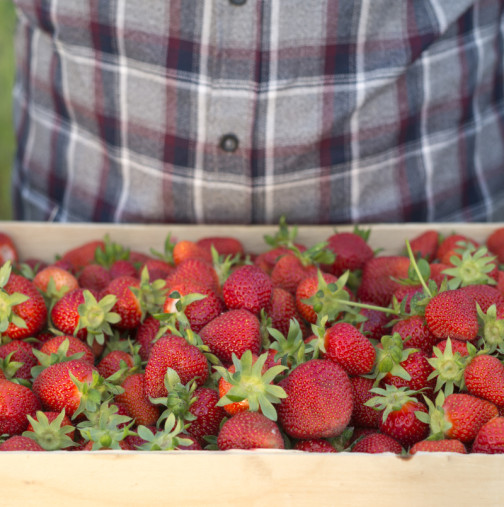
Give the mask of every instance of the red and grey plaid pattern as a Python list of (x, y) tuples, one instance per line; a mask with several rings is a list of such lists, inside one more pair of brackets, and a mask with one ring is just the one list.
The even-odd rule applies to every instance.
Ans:
[[(18, 69), (14, 97), (18, 146), (13, 175), (16, 218), (32, 220), (150, 222), (273, 223), (284, 213), (291, 223), (318, 223), (504, 220), (504, 0), (248, 0), (239, 6), (229, 0), (16, 0), (19, 18), (16, 40)], [(221, 140), (230, 133), (239, 144), (223, 150)]]

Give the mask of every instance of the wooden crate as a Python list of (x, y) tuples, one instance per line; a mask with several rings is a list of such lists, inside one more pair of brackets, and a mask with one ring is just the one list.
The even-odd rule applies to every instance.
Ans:
[[(120, 451), (30, 453), (24, 452), (0, 453), (0, 506), (60, 505), (67, 503), (78, 506), (83, 505), (276, 505), (409, 506), (504, 506), (504, 456), (441, 454), (419, 454), (407, 459), (388, 454), (374, 455), (344, 453), (327, 455), (287, 451), (262, 450), (258, 451), (186, 451), (166, 452)], [(193, 239), (214, 235), (232, 235), (242, 240), (249, 251), (258, 253), (266, 248), (262, 235), (273, 233), (277, 227), (261, 226), (242, 227), (235, 226), (56, 224), (0, 222), (0, 231), (10, 234), (18, 246), (21, 257), (36, 257), (49, 261), (58, 253), (92, 239), (101, 239), (107, 234), (115, 241), (140, 251), (149, 252), (150, 246), (161, 250), (168, 231), (179, 239)], [(429, 228), (435, 228), (445, 234), (456, 231), (482, 242), (499, 224), (402, 224), (398, 225), (373, 225), (370, 242), (373, 248), (383, 248), (382, 255), (398, 253), (404, 247), (404, 241)], [(299, 241), (308, 244), (323, 240), (333, 232), (334, 227), (303, 226), (299, 228)], [(352, 230), (350, 226), (338, 226), (337, 231)]]

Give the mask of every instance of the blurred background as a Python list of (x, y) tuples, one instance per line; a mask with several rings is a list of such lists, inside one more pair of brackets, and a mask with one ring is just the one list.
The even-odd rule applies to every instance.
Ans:
[(12, 218), (11, 201), (11, 169), (15, 146), (12, 118), (12, 92), (14, 80), (14, 48), (13, 42), (15, 26), (15, 12), (11, 0), (0, 0), (0, 220), (8, 220)]

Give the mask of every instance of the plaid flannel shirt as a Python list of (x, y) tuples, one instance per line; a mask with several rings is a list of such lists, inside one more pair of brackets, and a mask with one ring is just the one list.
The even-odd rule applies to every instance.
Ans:
[(291, 223), (322, 223), (504, 220), (504, 0), (15, 0), (19, 19), (16, 40), (18, 70), (14, 95), (18, 148), (14, 163), (13, 183), (16, 218), (34, 220), (142, 222), (273, 223), (284, 213)]

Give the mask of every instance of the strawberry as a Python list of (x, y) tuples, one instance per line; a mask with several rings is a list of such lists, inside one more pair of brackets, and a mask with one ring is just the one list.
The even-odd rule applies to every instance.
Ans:
[[(319, 274), (305, 278), (299, 284), (296, 291), (296, 304), (299, 314), (308, 322), (313, 324), (317, 322), (318, 315), (314, 308), (314, 305), (306, 301), (311, 298), (316, 294), (323, 289), (321, 288), (322, 284), (320, 278), (322, 278), (324, 284), (327, 286), (331, 284), (335, 284), (338, 280), (335, 276), (328, 273), (320, 273)], [(330, 315), (329, 323), (337, 319), (339, 312), (335, 315)]]
[(481, 427), (493, 418), (498, 416), (498, 409), (493, 403), (472, 395), (464, 393), (453, 393), (445, 397), (441, 390), (435, 401), (435, 405), (430, 400), (426, 400), (429, 410), (429, 414), (425, 421), (430, 423), (431, 433), (431, 439), (456, 439), (464, 443), (472, 442), (475, 438)]
[(142, 373), (135, 373), (130, 375), (122, 382), (121, 386), (125, 391), (115, 396), (115, 401), (124, 405), (129, 416), (134, 419), (137, 425), (144, 425), (146, 426), (155, 425), (160, 415), (160, 411), (158, 407), (149, 401), (148, 397), (144, 394), (145, 384), (145, 375)]
[(445, 439), (441, 440), (425, 440), (415, 443), (410, 449), (408, 454), (413, 455), (419, 452), (452, 452), (456, 453), (467, 454), (467, 449), (461, 441), (454, 439)]
[(0, 444), (0, 451), (46, 451), (40, 445), (30, 438), (24, 436), (18, 435), (14, 435), (6, 440)]
[[(31, 368), (37, 364), (37, 359), (34, 355), (32, 349), (32, 345), (22, 340), (13, 340), (13, 341), (0, 345), (0, 359), (5, 360), (5, 362), (0, 360), (0, 365), (5, 365), (6, 374), (9, 379), (15, 378), (27, 380), (30, 380), (31, 376)], [(10, 371), (9, 364), (12, 368), (12, 362), (19, 364), (14, 364), (14, 371)], [(9, 358), (10, 362), (6, 359)]]
[(412, 298), (418, 294), (423, 294), (423, 289), (421, 285), (400, 285), (394, 292), (393, 296), (399, 304), (404, 304), (404, 313), (411, 313), (411, 302)]
[(51, 311), (51, 320), (56, 329), (68, 335), (75, 335), (81, 340), (85, 339), (87, 334), (85, 329), (78, 329), (78, 326), (80, 318), (78, 308), (81, 305), (85, 303), (84, 294), (84, 289), (78, 288), (69, 292), (56, 302)]
[(180, 376), (180, 382), (184, 385), (194, 379), (199, 387), (206, 382), (209, 373), (207, 360), (203, 353), (194, 345), (189, 344), (184, 338), (173, 335), (169, 335), (159, 339), (152, 348), (149, 357), (145, 370), (145, 385), (144, 390), (146, 395), (151, 398), (159, 398), (167, 395), (166, 388), (164, 382), (165, 375), (168, 368), (172, 368)]
[(381, 416), (379, 412), (368, 406), (365, 404), (375, 395), (370, 391), (373, 387), (374, 381), (372, 378), (367, 378), (359, 376), (350, 377), (350, 381), (353, 389), (354, 407), (352, 414), (351, 424), (356, 427), (374, 428), (378, 428)]
[(101, 240), (92, 240), (69, 250), (68, 250), (63, 254), (61, 259), (65, 262), (69, 263), (74, 273), (76, 273), (81, 270), (85, 266), (93, 262), (95, 258), (96, 249), (104, 250), (105, 246), (105, 242)]
[(211, 352), (217, 356), (224, 364), (231, 364), (233, 354), (240, 358), (246, 350), (250, 350), (254, 354), (258, 354), (261, 348), (261, 337), (260, 322), (256, 315), (245, 309), (239, 309), (237, 310), (229, 310), (219, 315), (202, 328), (200, 332), (200, 336), (203, 343), (209, 347)]
[[(3, 297), (3, 306), (0, 319), (4, 327), (8, 321), (8, 326), (2, 330), (4, 335), (12, 339), (23, 339), (37, 334), (42, 331), (46, 323), (47, 313), (47, 309), (43, 298), (33, 283), (25, 277), (10, 272), (10, 266), (6, 263), (2, 269), (3, 274), (2, 279), (2, 283), (3, 289), (1, 293)], [(3, 283), (7, 279), (7, 283)]]
[(398, 387), (407, 387), (412, 390), (425, 390), (423, 391), (427, 396), (432, 393), (435, 386), (435, 380), (430, 377), (433, 371), (433, 369), (424, 353), (420, 352), (411, 352), (406, 359), (400, 362), (400, 366), (404, 369), (411, 379), (407, 380), (400, 376), (394, 375), (390, 372), (385, 375), (382, 381), (385, 384), (389, 384)]
[[(208, 323), (224, 311), (224, 306), (220, 298), (209, 288), (192, 281), (180, 282), (168, 286), (168, 294), (175, 292), (182, 296), (188, 296), (192, 294), (200, 294), (205, 296), (203, 299), (197, 300), (183, 306), (183, 312), (188, 322), (190, 328), (197, 333)], [(178, 298), (174, 299), (168, 295), (164, 301), (163, 308), (163, 313), (177, 313), (177, 302), (182, 300)]]
[(139, 351), (139, 355), (142, 361), (147, 361), (152, 347), (156, 340), (157, 335), (160, 329), (161, 324), (159, 320), (150, 315), (136, 328), (135, 339), (136, 343), (140, 346)]
[(305, 266), (297, 256), (290, 252), (281, 257), (275, 264), (271, 272), (271, 280), (274, 287), (281, 288), (293, 294), (295, 294), (297, 287), (302, 280), (307, 277), (316, 275), (317, 269), (315, 265), (309, 264)]
[[(469, 351), (467, 347), (469, 342), (452, 339), (451, 342), (452, 352), (459, 352), (460, 356), (465, 357), (469, 355)], [(442, 340), (435, 345), (443, 354), (447, 346), (447, 340)], [(435, 357), (434, 351), (431, 357)]]
[(267, 316), (271, 321), (271, 327), (277, 330), (284, 335), (287, 336), (289, 329), (291, 319), (295, 319), (300, 323), (301, 329), (306, 331), (304, 324), (297, 310), (295, 298), (292, 294), (285, 290), (280, 288), (273, 288), (270, 301), (264, 309)]
[(475, 285), (468, 285), (459, 289), (470, 296), (473, 301), (479, 305), (483, 312), (487, 312), (488, 308), (493, 304), (500, 305), (504, 305), (504, 297), (496, 287), (483, 284), (479, 284)]
[(105, 289), (112, 278), (109, 271), (104, 266), (97, 264), (90, 264), (83, 267), (79, 274), (77, 279), (80, 287), (88, 290), (99, 292)]
[(109, 273), (112, 279), (118, 278), (124, 276), (132, 277), (134, 278), (138, 278), (138, 274), (137, 270), (133, 264), (131, 260), (125, 259), (118, 259), (112, 263), (109, 269)]
[(400, 320), (396, 321), (392, 328), (392, 333), (398, 333), (404, 342), (406, 347), (411, 348), (416, 348), (421, 349), (425, 354), (432, 354), (432, 348), (439, 339), (433, 334), (427, 326), (424, 319), (418, 315), (414, 315)]
[(400, 443), (389, 435), (376, 432), (377, 433), (371, 433), (365, 436), (356, 442), (352, 448), (351, 452), (374, 454), (389, 452), (396, 454), (402, 454), (403, 449)]
[(158, 279), (165, 279), (173, 273), (175, 269), (174, 266), (165, 261), (161, 259), (153, 259), (149, 258), (144, 262), (139, 271), (141, 272), (145, 267), (148, 271), (149, 275), (149, 279), (151, 282)]
[(280, 403), (278, 409), (279, 420), (285, 432), (290, 436), (298, 439), (327, 438), (338, 436), (349, 423), (353, 409), (353, 396), (351, 383), (345, 371), (338, 365), (332, 361), (321, 359), (314, 359), (301, 364), (294, 368), (285, 379), (281, 380), (278, 385), (282, 387), (287, 395)]
[(362, 273), (362, 280), (357, 292), (357, 296), (361, 301), (375, 304), (381, 306), (387, 306), (391, 301), (393, 295), (400, 285), (396, 279), (407, 278), (410, 262), (407, 257), (399, 256), (384, 256), (382, 257), (373, 257), (364, 265)]
[(374, 252), (363, 237), (355, 232), (343, 232), (334, 234), (327, 239), (327, 248), (335, 254), (335, 261), (330, 265), (326, 267), (326, 270), (338, 277), (342, 275), (347, 270), (353, 271), (362, 269), (367, 262), (374, 256)]
[[(271, 275), (273, 269), (275, 265), (282, 256), (292, 252), (291, 250), (285, 246), (278, 246), (266, 251), (261, 253), (254, 258), (254, 264), (265, 272), (266, 274)], [(301, 251), (306, 250), (306, 248), (301, 245), (295, 245)]]
[(256, 449), (260, 448), (273, 449), (284, 449), (284, 442), (277, 424), (260, 413), (247, 411), (236, 414), (224, 423), (218, 435), (217, 442), (219, 450), (240, 449)]
[(419, 256), (429, 261), (435, 260), (434, 259), (438, 249), (439, 241), (439, 233), (434, 230), (428, 230), (421, 233), (415, 237), (410, 240), (410, 245), (413, 252), (415, 256)]
[(98, 371), (102, 377), (107, 378), (124, 368), (130, 370), (135, 368), (134, 358), (131, 354), (123, 350), (112, 350), (105, 355), (98, 364), (97, 367)]
[(504, 417), (499, 416), (492, 419), (482, 426), (475, 439), (472, 446), (471, 452), (475, 453), (496, 454), (504, 453)]
[(77, 410), (81, 401), (82, 395), (77, 386), (72, 379), (72, 375), (79, 381), (91, 384), (93, 375), (94, 367), (88, 363), (77, 359), (65, 362), (53, 364), (42, 371), (35, 380), (33, 384), (33, 391), (37, 397), (41, 400), (43, 409), (49, 411), (55, 411), (59, 412), (64, 409), (68, 416), (72, 416)]
[(371, 342), (352, 325), (344, 322), (338, 322), (330, 327), (325, 333), (324, 340), (325, 354), (325, 358), (333, 361), (338, 364), (350, 375), (361, 375), (370, 373), (373, 368), (376, 356), (375, 350)]
[(11, 435), (20, 434), (27, 428), (29, 422), (27, 418), (28, 415), (33, 416), (40, 408), (40, 402), (35, 393), (25, 386), (4, 379), (0, 379), (0, 434), (7, 434)]
[(219, 255), (230, 256), (236, 256), (243, 257), (245, 253), (245, 249), (243, 243), (239, 240), (233, 237), (227, 236), (212, 236), (208, 237), (204, 237), (195, 242), (200, 247), (201, 247), (211, 254), (212, 245)]
[[(94, 364), (95, 356), (93, 351), (89, 345), (81, 340), (71, 335), (58, 335), (48, 340), (40, 347), (39, 352), (48, 356), (57, 355), (63, 349), (59, 349), (65, 340), (69, 344), (64, 350), (63, 358), (64, 357), (74, 356), (76, 354), (80, 354), (79, 360), (80, 359), (92, 365)], [(39, 353), (36, 357), (41, 357)], [(72, 358), (77, 359), (77, 356)]]
[(419, 441), (427, 438), (429, 431), (429, 425), (419, 419), (416, 413), (421, 412), (428, 413), (428, 409), (426, 405), (418, 401), (415, 396), (416, 392), (409, 390), (405, 387), (398, 388), (391, 385), (385, 385), (386, 389), (378, 388), (374, 388), (370, 391), (378, 395), (366, 402), (366, 405), (370, 406), (382, 411), (382, 417), (380, 420), (380, 431), (398, 441), (402, 446), (407, 448)]
[(33, 279), (33, 283), (38, 290), (46, 295), (50, 298), (59, 298), (65, 293), (75, 289), (79, 286), (77, 278), (69, 271), (57, 266), (50, 265), (38, 272)]
[(219, 399), (218, 393), (214, 390), (207, 387), (199, 387), (194, 392), (195, 401), (191, 405), (189, 409), (194, 418), (190, 423), (187, 432), (199, 442), (203, 446), (205, 442), (204, 436), (217, 436), (219, 432), (220, 426), (225, 416), (225, 410), (220, 406), (216, 406)]
[(114, 325), (121, 330), (128, 330), (137, 328), (141, 321), (143, 315), (141, 306), (138, 298), (131, 289), (132, 287), (136, 288), (140, 288), (140, 282), (137, 278), (129, 276), (121, 276), (112, 279), (105, 289), (100, 293), (101, 297), (108, 295), (112, 295), (117, 298), (116, 302), (111, 310), (120, 316), (120, 321)]
[(266, 307), (270, 300), (273, 286), (270, 277), (263, 272), (260, 268), (252, 265), (245, 265), (234, 270), (223, 284), (222, 290), (223, 298), (227, 308), (231, 310), (244, 309), (256, 314), (262, 309)]
[(478, 323), (476, 307), (472, 299), (461, 289), (442, 291), (431, 298), (425, 309), (425, 319), (430, 331), (439, 339), (444, 339), (448, 337), (456, 339), (469, 341), (474, 339), (478, 333)]
[(196, 243), (192, 241), (186, 240), (181, 240), (176, 243), (173, 248), (173, 256), (174, 264), (177, 266), (186, 260), (191, 259), (197, 259), (205, 261), (211, 263), (212, 261), (211, 253), (204, 247), (200, 246)]
[(193, 282), (207, 287), (219, 295), (221, 289), (219, 279), (216, 271), (210, 262), (199, 259), (188, 259), (178, 264), (175, 270), (165, 279), (168, 287), (181, 282)]
[(486, 241), (486, 245), (490, 251), (498, 257), (498, 261), (500, 264), (504, 263), (504, 227), (498, 227), (489, 235)]
[(484, 354), (473, 357), (466, 367), (464, 373), (464, 377), (465, 385), (469, 393), (489, 401), (499, 407), (504, 406), (504, 366), (497, 357)]
[(443, 239), (440, 243), (438, 248), (436, 252), (436, 257), (441, 263), (446, 264), (451, 264), (450, 260), (453, 255), (456, 255), (455, 250), (459, 249), (463, 243), (467, 243), (472, 244), (475, 248), (479, 248), (479, 243), (464, 235), (460, 234), (451, 234)]
[(389, 333), (389, 329), (387, 325), (391, 318), (384, 312), (367, 308), (362, 308), (358, 313), (365, 318), (365, 322), (356, 322), (356, 326), (360, 331), (360, 332), (370, 339), (380, 340), (382, 336)]
[(19, 254), (16, 246), (11, 236), (5, 233), (0, 233), (0, 265), (2, 265), (9, 261), (16, 265), (19, 259)]
[(295, 450), (307, 452), (328, 453), (334, 453), (339, 452), (331, 444), (330, 442), (324, 439), (312, 439), (308, 440), (301, 440), (297, 441), (294, 447)]

